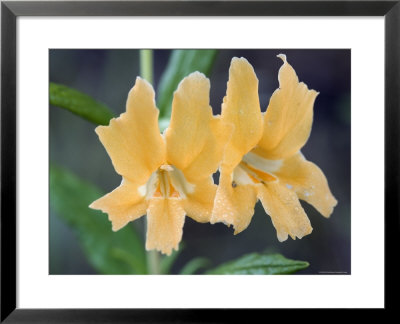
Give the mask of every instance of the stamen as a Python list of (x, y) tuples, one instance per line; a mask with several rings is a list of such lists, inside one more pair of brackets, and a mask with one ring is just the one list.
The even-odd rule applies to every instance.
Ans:
[(278, 178), (273, 175), (264, 171), (261, 171), (257, 169), (242, 161), (240, 164), (244, 170), (245, 169), (248, 172), (250, 176), (252, 176), (258, 180), (258, 182), (264, 182), (262, 181), (269, 182), (276, 181), (277, 179)]
[(158, 198), (164, 197), (165, 198), (186, 198), (186, 194), (194, 192), (195, 186), (187, 182), (182, 172), (173, 166), (168, 164), (160, 165), (160, 168), (151, 175), (148, 181), (145, 185), (139, 187), (138, 190), (145, 199)]
[(160, 166), (160, 169), (166, 171), (170, 172), (174, 170), (174, 169), (171, 165), (165, 164), (164, 164)]
[(195, 188), (195, 186), (187, 181), (182, 171), (172, 166), (173, 170), (173, 171), (169, 173), (172, 186), (177, 190), (181, 198), (186, 198), (186, 195), (194, 192)]
[[(234, 170), (232, 176), (232, 187), (235, 188), (238, 184), (242, 185), (262, 183), (277, 181), (277, 177), (273, 175), (271, 170), (276, 170), (280, 168), (281, 161), (270, 161), (262, 158), (253, 153), (248, 153)], [(251, 163), (254, 162), (255, 164)]]
[(263, 158), (255, 153), (251, 152), (249, 152), (243, 157), (242, 161), (251, 166), (255, 169), (259, 170), (263, 172), (271, 174), (279, 170), (282, 165), (282, 160), (270, 160)]
[(170, 192), (170, 188), (169, 177), (166, 171), (165, 171), (160, 167), (161, 170), (159, 170), (160, 176), (160, 186), (161, 192), (164, 197), (169, 197)]
[(143, 185), (138, 188), (139, 193), (146, 199), (148, 199), (154, 196), (161, 196), (160, 185), (158, 171), (152, 173), (149, 179), (146, 184)]

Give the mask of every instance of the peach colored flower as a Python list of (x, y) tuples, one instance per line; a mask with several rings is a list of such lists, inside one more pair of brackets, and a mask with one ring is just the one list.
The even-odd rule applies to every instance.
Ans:
[(114, 232), (131, 222), (147, 213), (147, 227), (146, 250), (155, 249), (169, 255), (173, 249), (177, 249), (182, 237), (185, 214), (199, 222), (206, 222), (210, 220), (216, 188), (212, 176), (218, 167), (223, 151), (224, 137), (219, 132), (220, 118), (213, 116), (209, 101), (210, 82), (202, 73), (195, 72), (181, 81), (173, 97), (171, 122), (164, 134), (160, 134), (158, 123), (159, 112), (155, 105), (154, 90), (148, 82), (138, 77), (135, 85), (129, 93), (125, 113), (112, 120), (108, 126), (98, 126), (96, 132), (109, 155), (116, 171), (123, 178), (120, 186), (92, 203), (90, 207), (108, 213)]
[[(247, 228), (253, 215), (256, 201), (260, 199), (265, 211), (272, 219), (279, 241), (285, 241), (289, 234), (293, 239), (302, 237), (311, 233), (312, 229), (310, 222), (298, 199), (304, 200), (312, 205), (325, 217), (329, 217), (337, 202), (331, 193), (326, 179), (322, 171), (314, 164), (306, 160), (300, 151), (307, 141), (310, 134), (313, 117), (313, 106), (318, 93), (308, 89), (304, 83), (300, 82), (293, 68), (286, 60), (286, 55), (278, 55), (284, 62), (279, 71), (279, 88), (272, 95), (266, 113), (261, 114), (258, 93), (258, 80), (252, 67), (244, 58), (232, 58), (226, 96), (223, 101), (221, 118), (224, 123), (234, 125), (233, 134), (226, 146), (220, 169), (220, 180), (215, 199), (211, 223), (220, 222), (234, 226), (235, 235)], [(226, 133), (231, 132), (231, 128), (227, 127)]]

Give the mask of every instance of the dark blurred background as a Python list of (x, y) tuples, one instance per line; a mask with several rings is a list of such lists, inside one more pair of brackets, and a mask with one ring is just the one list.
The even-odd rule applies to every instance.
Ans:
[[(300, 80), (320, 93), (316, 100), (314, 108), (314, 122), (310, 138), (302, 151), (306, 158), (319, 166), (326, 175), (332, 192), (339, 202), (329, 220), (325, 219), (313, 207), (302, 201), (303, 206), (312, 224), (313, 232), (299, 241), (290, 239), (280, 244), (269, 216), (265, 213), (259, 201), (256, 206), (252, 222), (246, 230), (234, 237), (232, 229), (222, 224), (200, 224), (186, 216), (183, 234), (184, 247), (172, 269), (172, 273), (177, 273), (184, 264), (194, 257), (208, 257), (213, 266), (251, 252), (278, 252), (289, 258), (308, 261), (311, 266), (297, 274), (340, 273), (351, 273), (351, 235), (350, 158), (351, 140), (350, 111), (351, 59), (350, 50), (316, 50), (270, 49), (265, 50), (220, 50), (210, 75), (211, 85), (210, 102), (215, 114), (220, 113), (221, 103), (225, 94), (231, 57), (245, 57), (254, 68), (259, 80), (259, 91), (261, 107), (265, 111), (272, 93), (278, 86), (278, 71), (283, 62), (276, 55), (282, 53), (286, 54), (288, 61), (294, 68)], [(72, 87), (89, 95), (110, 107), (116, 116), (125, 111), (125, 104), (128, 92), (139, 74), (139, 50), (50, 50), (50, 81)], [(84, 179), (98, 186), (105, 192), (109, 192), (120, 184), (121, 178), (115, 171), (107, 154), (94, 131), (95, 125), (63, 109), (50, 107), (50, 161), (69, 169)], [(51, 211), (50, 216), (50, 274), (92, 274), (96, 273), (87, 260), (73, 231), (69, 228)], [(157, 91), (158, 80), (167, 64), (170, 50), (154, 50), (154, 86)], [(143, 217), (127, 226), (134, 226), (145, 237)]]

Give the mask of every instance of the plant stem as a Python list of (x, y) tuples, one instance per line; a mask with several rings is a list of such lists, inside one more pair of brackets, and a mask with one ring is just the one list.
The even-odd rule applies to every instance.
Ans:
[(140, 50), (140, 72), (141, 76), (145, 79), (151, 84), (153, 84), (153, 50), (149, 49), (142, 49), (144, 50)]
[(148, 252), (147, 253), (147, 261), (148, 273), (151, 274), (161, 274), (160, 263), (160, 253), (155, 250), (153, 250)]
[[(151, 84), (153, 83), (153, 51), (149, 49), (140, 50), (140, 72), (141, 76)], [(154, 250), (147, 252), (147, 267), (149, 274), (161, 274), (160, 267), (160, 254)]]

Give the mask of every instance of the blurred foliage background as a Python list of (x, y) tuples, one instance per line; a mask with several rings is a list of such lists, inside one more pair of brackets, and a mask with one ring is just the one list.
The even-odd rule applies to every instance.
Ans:
[[(209, 72), (211, 84), (210, 102), (215, 114), (219, 114), (222, 100), (225, 94), (231, 57), (245, 57), (254, 68), (259, 80), (259, 92), (262, 111), (266, 109), (272, 92), (278, 87), (278, 71), (283, 62), (275, 56), (284, 53), (302, 81), (320, 93), (314, 107), (314, 122), (310, 138), (302, 151), (306, 158), (319, 166), (326, 175), (332, 192), (339, 202), (330, 219), (323, 218), (313, 207), (301, 201), (313, 227), (313, 233), (300, 240), (279, 242), (269, 216), (265, 213), (259, 201), (256, 206), (252, 222), (246, 230), (234, 237), (232, 229), (222, 224), (200, 224), (186, 217), (180, 251), (170, 269), (170, 273), (178, 273), (192, 258), (199, 258), (197, 266), (204, 265), (215, 267), (222, 263), (252, 252), (280, 253), (291, 259), (308, 261), (311, 265), (297, 274), (342, 273), (351, 274), (351, 217), (351, 181), (350, 165), (351, 138), (350, 115), (351, 58), (350, 50), (332, 49), (314, 50), (271, 49), (267, 50), (218, 50), (213, 67)], [(125, 111), (125, 103), (128, 93), (139, 74), (139, 50), (64, 50), (54, 49), (49, 51), (50, 66), (49, 81), (76, 89), (90, 96), (111, 109), (115, 117)], [(96, 125), (60, 108), (50, 107), (50, 163), (64, 167), (85, 181), (86, 191), (93, 200), (120, 185), (121, 179), (115, 171), (107, 154), (94, 131)], [(85, 234), (72, 229), (68, 220), (60, 217), (52, 190), (58, 190), (52, 176), (50, 186), (50, 226), (49, 231), (50, 247), (49, 274), (94, 274), (103, 269), (102, 273), (112, 273), (112, 262), (94, 257), (89, 259), (84, 251), (109, 248), (112, 243), (114, 248), (109, 252), (123, 263), (134, 264), (144, 258), (144, 254), (129, 255), (129, 250), (145, 240), (145, 222), (144, 217), (130, 224), (122, 230), (138, 233), (133, 238), (127, 234), (121, 234), (116, 242), (104, 241), (98, 246), (96, 238), (90, 238), (83, 246), (78, 239)], [(157, 90), (171, 54), (171, 50), (154, 50), (154, 80), (153, 85), (156, 90), (156, 102), (163, 100)], [(84, 227), (97, 229), (98, 233), (111, 231), (111, 225), (98, 224), (94, 222), (82, 222)], [(79, 193), (69, 192), (70, 201), (62, 202), (65, 208), (79, 198)], [(93, 214), (93, 219), (100, 217), (107, 218), (105, 214)], [(53, 172), (62, 179), (63, 175), (54, 167)], [(67, 179), (69, 184), (75, 181), (73, 177)]]

